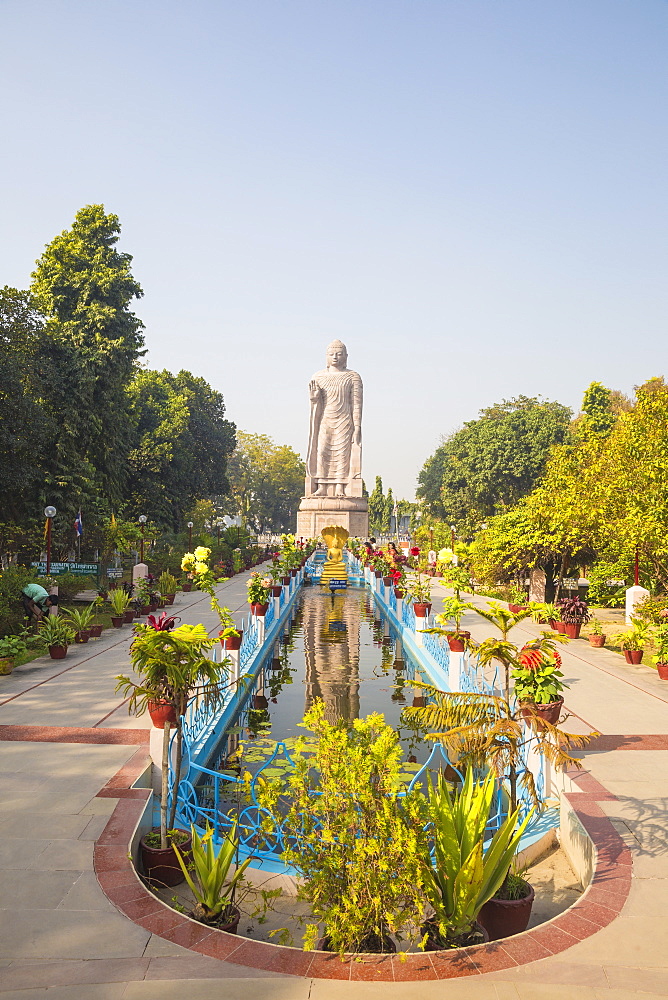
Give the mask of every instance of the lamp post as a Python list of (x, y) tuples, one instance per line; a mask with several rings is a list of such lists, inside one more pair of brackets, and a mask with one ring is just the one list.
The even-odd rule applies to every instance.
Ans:
[(46, 575), (49, 576), (51, 567), (51, 550), (52, 528), (52, 520), (57, 512), (55, 507), (51, 506), (47, 506), (44, 510), (44, 514), (47, 519), (47, 536), (46, 559)]
[(192, 548), (192, 530), (194, 525), (192, 521), (187, 522), (187, 526), (189, 530), (189, 538), (188, 551), (190, 552)]
[(433, 540), (434, 530), (433, 526), (430, 526), (428, 530), (429, 530), (429, 542), (430, 550), (433, 550)]
[(455, 547), (455, 527), (456, 526), (452, 525), (450, 526), (451, 532), (451, 549), (454, 555)]
[(144, 554), (145, 532), (145, 525), (147, 521), (147, 515), (140, 515), (138, 519), (139, 523), (140, 523), (142, 536), (141, 539), (141, 544), (140, 561), (143, 565), (144, 561)]

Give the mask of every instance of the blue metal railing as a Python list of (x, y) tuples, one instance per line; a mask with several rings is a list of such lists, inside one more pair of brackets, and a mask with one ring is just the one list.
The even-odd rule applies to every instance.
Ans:
[(446, 639), (437, 635), (424, 634), (422, 638), (424, 646), (440, 666), (448, 673), (450, 666), (450, 653), (449, 646)]

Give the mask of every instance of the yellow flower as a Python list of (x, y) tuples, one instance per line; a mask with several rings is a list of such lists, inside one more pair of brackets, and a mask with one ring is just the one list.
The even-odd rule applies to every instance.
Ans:
[(202, 575), (208, 572), (208, 567), (207, 562), (197, 561), (194, 567), (194, 571), (196, 575)]
[(211, 553), (211, 549), (203, 546), (199, 546), (195, 548), (194, 553), (195, 559), (201, 562), (208, 560)]
[(191, 553), (187, 553), (182, 557), (181, 568), (184, 571), (188, 571), (192, 569), (195, 563), (195, 556)]

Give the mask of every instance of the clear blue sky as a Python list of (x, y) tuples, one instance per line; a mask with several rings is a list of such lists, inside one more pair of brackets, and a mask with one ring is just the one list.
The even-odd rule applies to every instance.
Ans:
[(150, 367), (192, 370), (224, 393), (231, 420), (305, 451), (308, 421), (307, 380), (323, 363), (325, 344), (338, 336), (365, 382), (364, 475), (370, 488), (377, 473), (399, 493), (411, 497), (418, 471), (439, 440), (487, 404), (522, 393), (555, 398), (577, 409), (585, 386), (594, 379), (624, 391), (665, 370), (667, 317), (668, 4), (662, 0), (347, 0), (0, 0), (0, 95), (3, 129), (0, 283), (24, 287), (43, 246), (71, 223), (78, 208), (93, 201), (120, 215), (123, 249), (134, 255), (133, 271), (146, 292), (136, 311), (145, 320)]

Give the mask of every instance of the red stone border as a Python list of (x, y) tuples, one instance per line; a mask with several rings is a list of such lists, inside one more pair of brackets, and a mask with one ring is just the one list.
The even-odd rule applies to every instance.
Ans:
[(75, 743), (117, 745), (148, 745), (150, 741), (150, 730), (136, 729), (126, 729), (70, 727), (59, 727), (12, 725), (1, 725), (0, 730), (0, 741), (50, 742), (55, 743)]
[(145, 751), (138, 751), (98, 794), (121, 797), (94, 850), (94, 867), (102, 890), (120, 911), (146, 930), (200, 954), (252, 968), (297, 976), (329, 979), (402, 982), (449, 979), (477, 975), (519, 966), (560, 953), (609, 924), (620, 912), (630, 891), (632, 855), (597, 802), (616, 799), (586, 771), (569, 773), (579, 790), (566, 796), (597, 851), (593, 880), (578, 902), (552, 920), (519, 935), (475, 947), (429, 953), (408, 953), (403, 960), (394, 955), (364, 955), (340, 957), (323, 952), (305, 952), (295, 948), (256, 941), (205, 927), (162, 903), (141, 881), (129, 860), (128, 847), (151, 792), (147, 789), (134, 789), (129, 787), (146, 765)]

